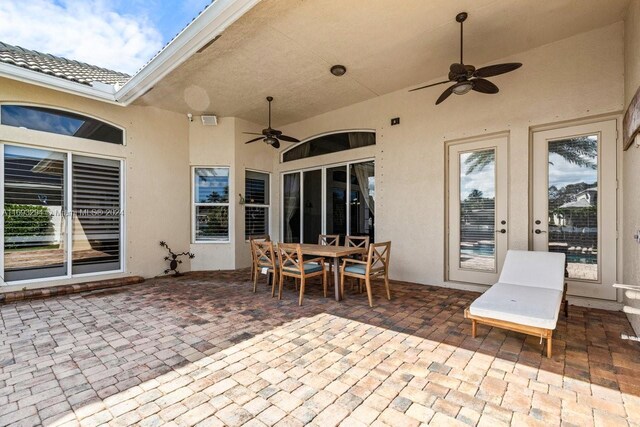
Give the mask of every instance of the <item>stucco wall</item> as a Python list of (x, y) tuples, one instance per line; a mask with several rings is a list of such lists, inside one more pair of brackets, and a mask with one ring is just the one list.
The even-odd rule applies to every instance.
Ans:
[[(122, 146), (5, 126), (0, 126), (0, 140), (9, 143), (27, 144), (32, 146), (73, 151), (77, 153), (114, 156), (125, 160), (126, 229), (126, 270), (123, 275), (139, 275), (150, 277), (162, 273), (166, 265), (163, 260), (164, 252), (158, 245), (159, 240), (165, 240), (175, 249), (189, 248), (189, 194), (185, 189), (189, 186), (187, 122), (183, 116), (151, 107), (121, 107), (90, 100), (10, 80), (0, 78), (0, 103), (15, 102), (51, 106), (87, 114), (116, 124), (126, 129), (126, 145)], [(62, 281), (50, 281), (36, 286), (56, 285)], [(16, 287), (2, 286), (0, 291), (9, 290)], [(186, 271), (190, 268), (188, 260), (183, 266)], [(70, 281), (86, 281), (91, 279), (79, 278)], [(100, 275), (93, 279), (113, 277)]]
[[(272, 189), (278, 185), (277, 176), (273, 176), (273, 158), (277, 151), (260, 141), (249, 144), (244, 143), (253, 137), (242, 132), (261, 132), (262, 126), (240, 119), (236, 119), (236, 133), (235, 152), (236, 156), (235, 169), (235, 179), (238, 184), (234, 199), (236, 206), (236, 251), (235, 268), (242, 268), (251, 266), (250, 248), (249, 243), (245, 239), (245, 207), (239, 204), (239, 198), (238, 193), (245, 195), (245, 173), (246, 169), (270, 173), (270, 184)], [(273, 216), (273, 207), (271, 211), (270, 224), (277, 223), (277, 218)], [(270, 197), (272, 206), (278, 203), (273, 192)], [(273, 232), (272, 237), (277, 240)], [(273, 229), (274, 225), (269, 228)]]
[[(441, 105), (435, 107), (434, 102), (446, 86), (409, 93), (402, 90), (290, 125), (283, 129), (286, 134), (302, 138), (332, 130), (361, 128), (377, 130), (378, 144), (363, 156), (375, 155), (376, 161), (376, 240), (392, 240), (392, 278), (426, 284), (442, 285), (444, 280), (445, 214), (445, 141), (505, 131), (509, 131), (509, 248), (526, 249), (529, 243), (529, 139), (531, 127), (621, 111), (624, 97), (623, 72), (623, 23), (621, 22), (505, 58), (499, 62), (521, 62), (525, 65), (515, 72), (492, 78), (502, 91), (496, 95), (470, 94), (460, 97), (453, 95)], [(299, 162), (300, 166), (346, 160), (348, 156), (360, 156), (356, 153), (345, 152)], [(277, 160), (274, 166), (278, 172), (299, 166), (295, 162), (280, 164)], [(392, 117), (401, 117), (400, 126), (388, 126)], [(467, 60), (474, 62), (471, 52)]]
[[(191, 243), (191, 251), (196, 255), (191, 264), (193, 270), (209, 270), (230, 269), (235, 265), (234, 234), (236, 205), (233, 197), (236, 193), (236, 184), (233, 178), (235, 158), (234, 146), (235, 138), (235, 118), (221, 118), (216, 126), (203, 126), (200, 118), (196, 116), (189, 126), (189, 163), (191, 167), (198, 166), (230, 166), (229, 191), (230, 196), (229, 217), (230, 238), (229, 242), (195, 243)], [(190, 192), (190, 207), (193, 199), (193, 182), (188, 186), (192, 190), (183, 189)], [(193, 215), (192, 211), (188, 219), (192, 227)], [(192, 239), (192, 228), (187, 236)], [(190, 179), (192, 179), (191, 171), (189, 171)]]
[(244, 144), (253, 137), (242, 132), (261, 132), (261, 126), (236, 118), (219, 118), (218, 126), (203, 126), (198, 116), (189, 126), (190, 166), (230, 166), (230, 200), (229, 213), (230, 241), (226, 243), (191, 243), (191, 250), (197, 256), (191, 261), (192, 270), (221, 270), (248, 267), (250, 263), (250, 253), (249, 246), (244, 237), (244, 206), (239, 204), (239, 193), (244, 194), (245, 170), (249, 169), (271, 173), (273, 164), (272, 159), (276, 152), (259, 141), (252, 144)]
[[(623, 168), (624, 172), (623, 187), (624, 196), (623, 217), (623, 231), (621, 235), (623, 246), (624, 283), (635, 285), (640, 285), (640, 245), (632, 238), (640, 228), (640, 185), (638, 185), (638, 171), (640, 167), (640, 150), (634, 143), (629, 150), (623, 153)], [(640, 0), (632, 0), (625, 21), (624, 51), (625, 55), (625, 109), (640, 86)], [(628, 316), (637, 334), (640, 334), (640, 316), (630, 316)], [(625, 298), (625, 303), (640, 308), (640, 301), (630, 301)], [(636, 142), (640, 142), (637, 137)]]

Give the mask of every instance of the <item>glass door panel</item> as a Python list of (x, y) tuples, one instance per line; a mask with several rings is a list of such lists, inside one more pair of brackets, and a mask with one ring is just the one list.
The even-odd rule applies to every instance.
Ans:
[(375, 202), (375, 166), (373, 161), (354, 164), (350, 165), (350, 179), (351, 185), (349, 205), (350, 205), (350, 229), (349, 234), (353, 236), (369, 236), (370, 242), (374, 242)]
[(533, 136), (533, 173), (531, 235), (533, 250), (559, 252), (566, 255), (566, 275), (569, 295), (615, 299), (617, 294), (611, 285), (616, 279), (616, 225), (617, 221), (616, 172), (616, 121), (613, 120), (535, 132)]
[(459, 155), (460, 180), (459, 193), (460, 207), (459, 266), (463, 269), (492, 272), (496, 272), (496, 254), (495, 250), (496, 236), (496, 216), (495, 203), (496, 189), (495, 148), (463, 153)]
[(548, 250), (552, 252), (561, 252), (567, 255), (567, 270), (566, 275), (568, 279), (598, 280), (598, 169), (598, 134), (558, 140), (548, 142)]
[(283, 213), (282, 218), (283, 224), (282, 233), (284, 242), (289, 243), (300, 243), (300, 236), (301, 216), (300, 207), (300, 173), (284, 174), (283, 185)]
[(67, 164), (66, 154), (43, 150), (17, 147), (6, 145), (4, 149), (4, 199), (5, 206), (4, 231), (4, 281), (26, 280), (64, 276), (68, 274), (66, 215), (67, 197), (65, 180)]
[(492, 284), (496, 282), (506, 253), (508, 243), (507, 204), (507, 136), (455, 144), (448, 146), (448, 165), (449, 169), (448, 186), (448, 261), (447, 276), (448, 280), (484, 284)]
[(322, 171), (318, 169), (319, 170), (305, 171), (303, 179), (304, 186), (303, 197), (303, 243), (309, 243), (314, 244), (318, 243), (318, 237), (322, 232)]
[(77, 274), (120, 270), (121, 244), (120, 240), (121, 224), (120, 182), (120, 161), (115, 160), (94, 158), (74, 155), (72, 163), (73, 173), (72, 207), (74, 213), (72, 225), (72, 273)]
[(339, 167), (327, 168), (326, 173), (326, 234), (337, 234), (341, 236), (341, 243), (344, 242), (344, 237), (347, 231), (347, 166), (340, 166)]

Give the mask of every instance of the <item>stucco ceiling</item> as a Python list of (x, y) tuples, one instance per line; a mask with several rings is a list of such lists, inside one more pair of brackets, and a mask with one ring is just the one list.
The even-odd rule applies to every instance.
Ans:
[[(201, 53), (196, 54), (167, 76), (135, 103), (139, 105), (151, 105), (178, 112), (198, 114), (205, 112), (238, 117), (258, 123), (266, 122), (266, 95), (275, 96), (273, 120), (276, 125), (287, 124), (380, 95), (445, 76), (450, 63), (457, 62), (459, 51), (459, 28), (454, 18), (459, 11), (466, 11), (470, 14), (465, 26), (465, 62), (480, 66), (507, 56), (622, 20), (629, 0), (458, 0), (264, 0), (223, 32), (221, 37)], [(328, 68), (335, 64), (344, 64), (349, 70), (343, 78), (331, 75)]]

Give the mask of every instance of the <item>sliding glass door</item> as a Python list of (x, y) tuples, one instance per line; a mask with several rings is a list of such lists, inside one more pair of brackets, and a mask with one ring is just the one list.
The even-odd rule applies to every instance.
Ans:
[(284, 175), (283, 184), (283, 191), (282, 228), (282, 240), (287, 243), (300, 242), (301, 208), (300, 203), (301, 199), (300, 195), (301, 189), (301, 173), (297, 172)]
[(314, 244), (318, 242), (318, 235), (322, 233), (322, 171), (318, 168), (317, 170), (305, 171), (303, 175), (303, 243), (310, 243)]
[(73, 160), (72, 188), (73, 186), (72, 204), (74, 213), (72, 231), (72, 274), (78, 274), (118, 270), (120, 266), (120, 244), (121, 216), (120, 189), (121, 185), (120, 172), (120, 162), (116, 160), (95, 158), (74, 155)]
[(68, 196), (66, 181), (68, 159), (65, 153), (10, 146), (4, 146), (4, 281), (14, 281), (63, 276), (68, 275), (68, 265), (66, 208)]
[(375, 198), (375, 170), (374, 161), (366, 161), (302, 171), (287, 173), (283, 175), (282, 239), (286, 242), (316, 243), (320, 234), (339, 234), (343, 245), (345, 235), (362, 236), (369, 236), (372, 242), (374, 238)]
[(373, 241), (374, 235), (375, 201), (375, 170), (374, 161), (369, 162), (357, 163), (350, 165), (350, 194), (349, 201), (350, 235), (357, 236), (369, 236), (371, 241)]
[(4, 255), (4, 278), (6, 282), (68, 277), (72, 275), (120, 270), (122, 256), (121, 161), (90, 157), (46, 150), (4, 145)]
[(347, 165), (335, 167), (325, 169), (326, 187), (326, 234), (340, 235), (342, 241), (347, 232), (347, 185), (346, 187)]

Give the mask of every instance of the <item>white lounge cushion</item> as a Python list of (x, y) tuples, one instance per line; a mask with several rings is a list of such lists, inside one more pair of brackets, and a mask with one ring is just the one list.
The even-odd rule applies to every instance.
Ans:
[[(469, 310), (471, 315), (506, 321), (518, 324), (555, 330), (563, 294), (562, 290), (524, 286), (506, 283), (496, 283), (472, 303)], [(564, 271), (564, 262), (561, 269)]]
[(565, 255), (561, 253), (557, 253), (537, 251), (528, 251), (508, 250), (502, 271), (498, 282), (524, 286), (532, 286), (538, 288), (545, 288), (563, 291), (564, 287)]

